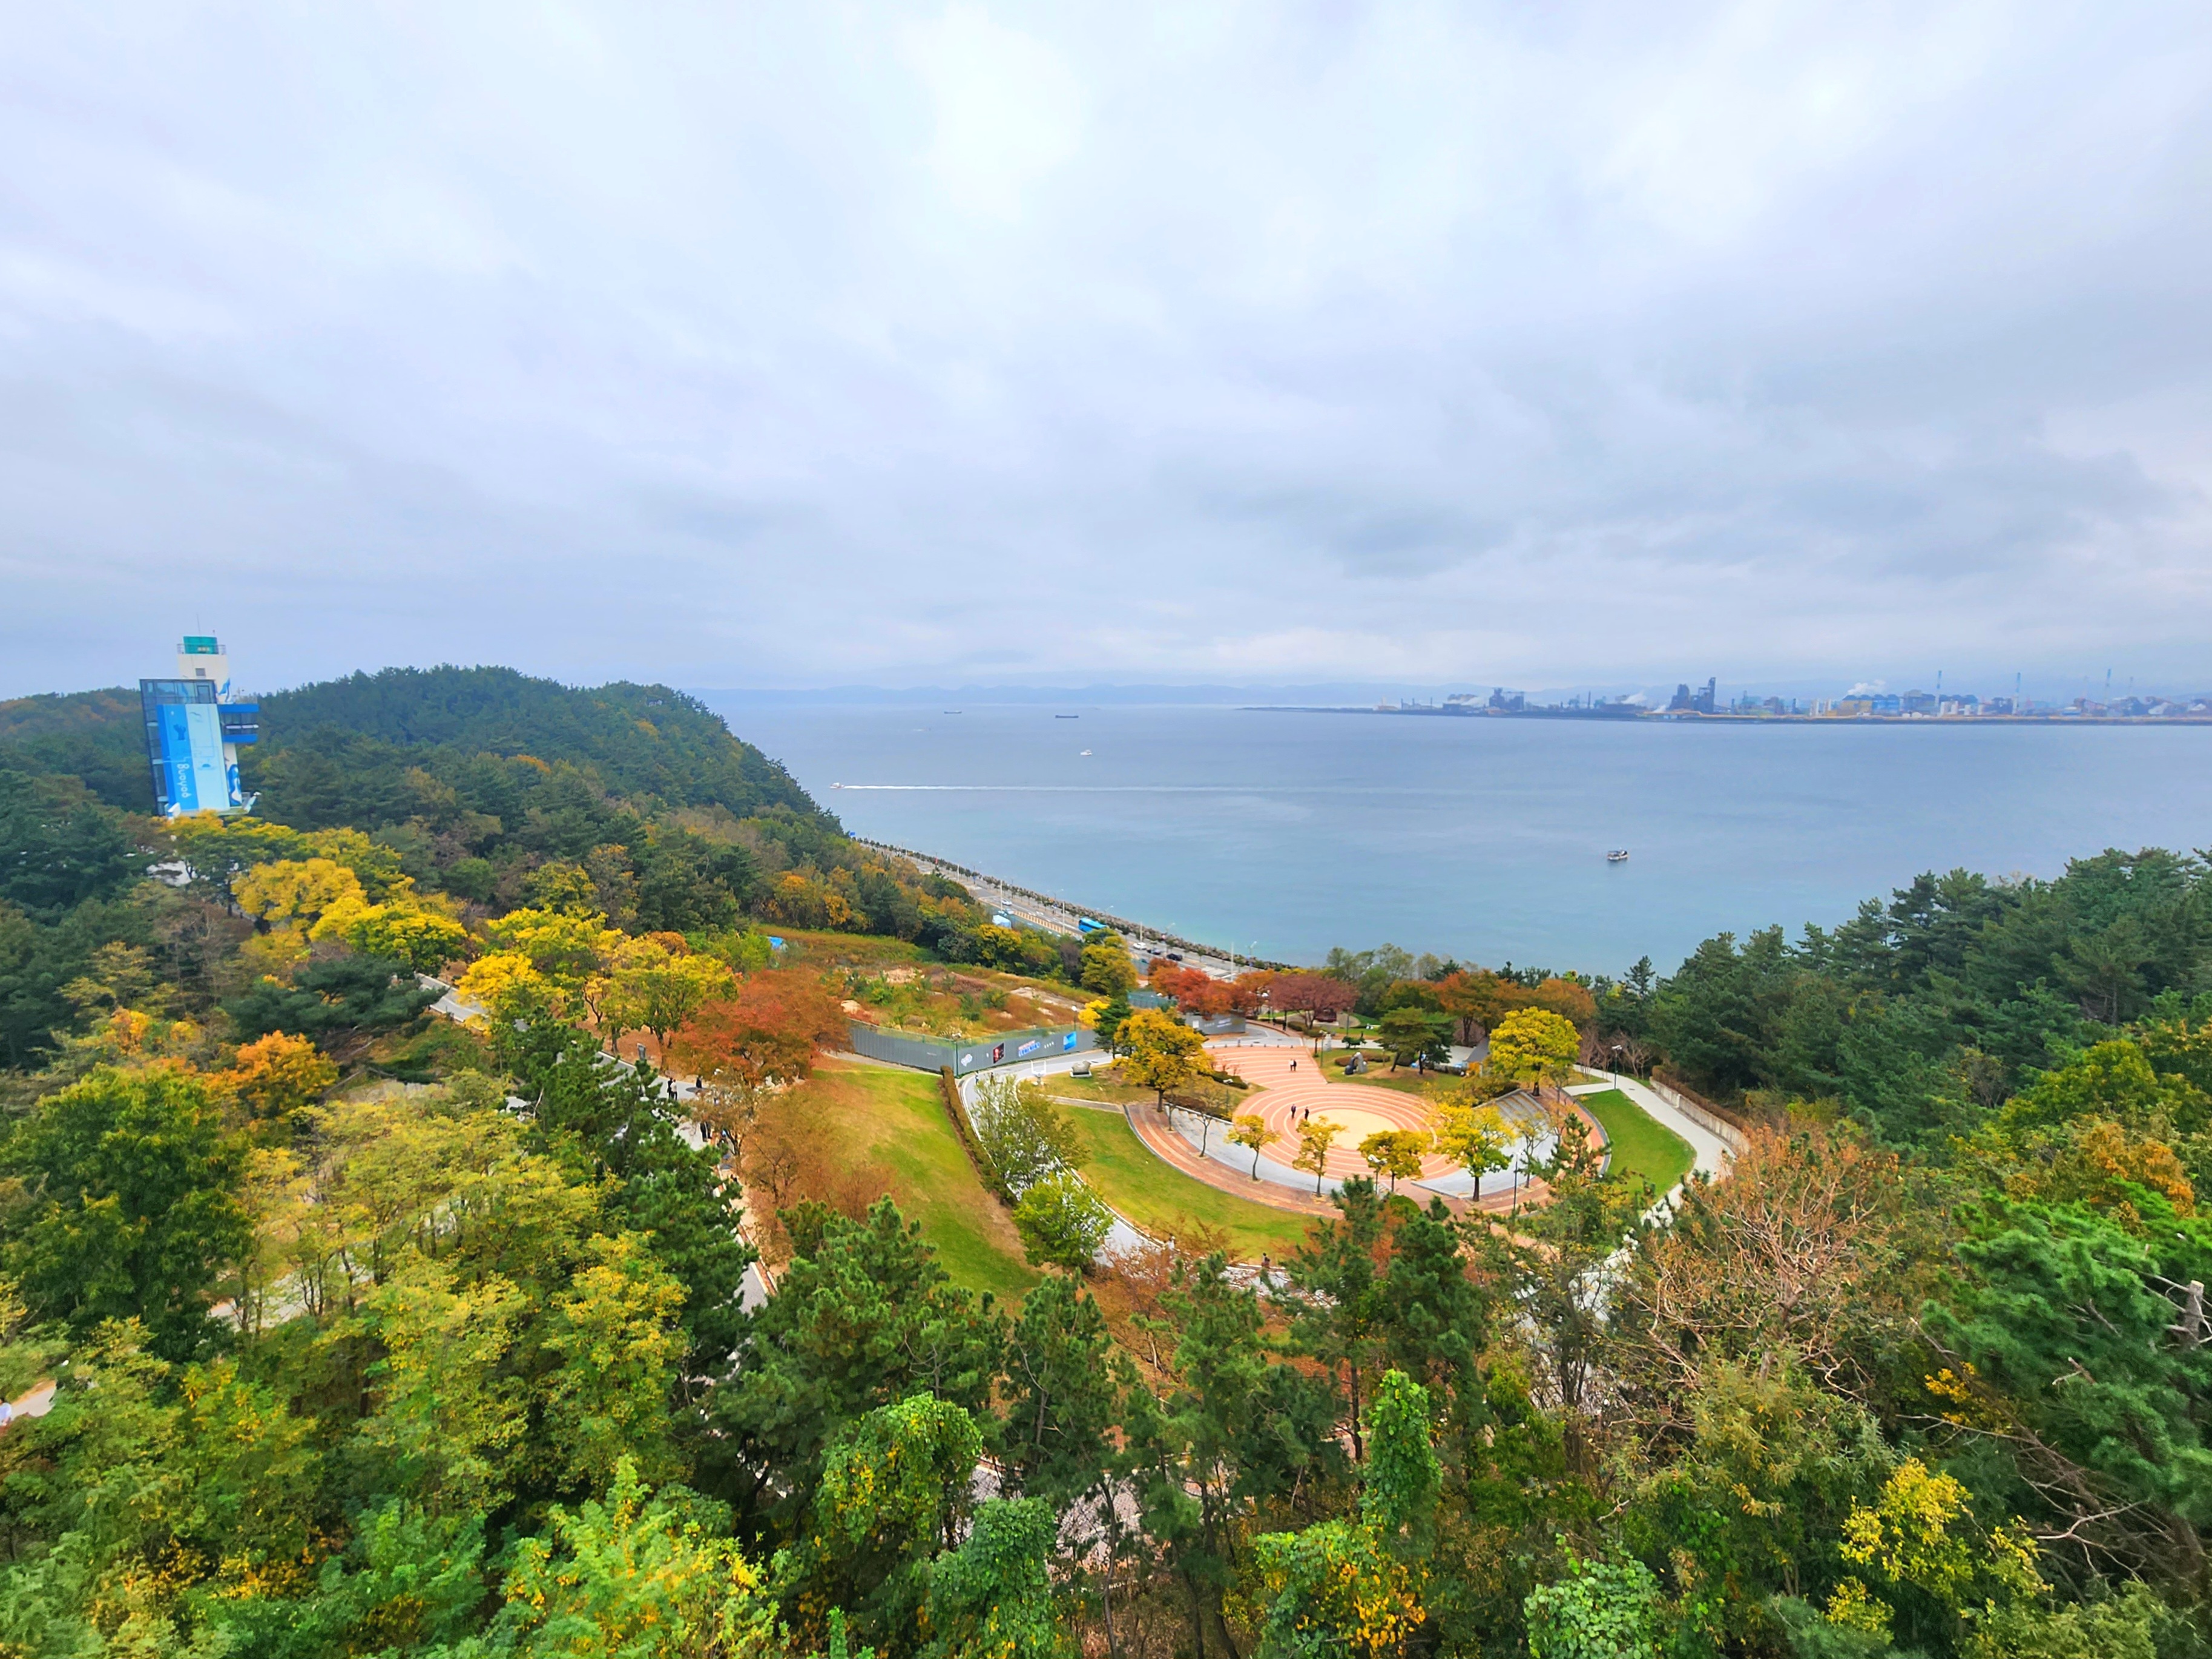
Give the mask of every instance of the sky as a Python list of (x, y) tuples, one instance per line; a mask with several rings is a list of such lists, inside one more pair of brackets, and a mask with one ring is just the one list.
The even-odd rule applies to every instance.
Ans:
[(162, 674), (180, 633), (219, 632), (241, 682), (266, 689), (393, 663), (502, 662), (578, 684), (623, 676), (706, 688), (1072, 683), (1778, 685), (2086, 684), (2106, 672), (2174, 690), (2212, 688), (2212, 13), (2197, 3), (1502, 4), (683, 5), (15, 5), (0, 82), (0, 696)]

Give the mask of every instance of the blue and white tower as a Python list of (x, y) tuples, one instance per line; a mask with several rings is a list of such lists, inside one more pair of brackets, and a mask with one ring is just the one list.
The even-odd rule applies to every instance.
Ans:
[(238, 750), (258, 740), (258, 703), (243, 700), (234, 691), (226, 654), (216, 636), (188, 635), (179, 644), (177, 678), (140, 681), (148, 753), (158, 814), (173, 817), (200, 811), (237, 813), (250, 811), (253, 801), (241, 788)]

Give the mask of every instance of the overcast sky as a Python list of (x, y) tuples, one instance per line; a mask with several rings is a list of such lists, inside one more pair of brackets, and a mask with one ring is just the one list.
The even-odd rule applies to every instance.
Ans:
[(269, 687), (392, 662), (501, 661), (578, 682), (623, 675), (705, 687), (1031, 680), (1725, 683), (2102, 674), (2212, 686), (2212, 7), (2192, 3), (1383, 5), (478, 6), (16, 4), (0, 67), (0, 693), (84, 687), (164, 671), (179, 633), (220, 631), (242, 679)]

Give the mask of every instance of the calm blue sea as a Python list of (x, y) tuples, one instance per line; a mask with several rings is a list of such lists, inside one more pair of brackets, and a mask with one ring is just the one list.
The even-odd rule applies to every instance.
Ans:
[[(958, 714), (882, 706), (763, 706), (706, 693), (736, 732), (777, 758), (853, 832), (937, 854), (1034, 889), (1264, 957), (1313, 962), (1335, 944), (1358, 949), (1386, 941), (1469, 961), (1618, 972), (1646, 953), (1668, 970), (1707, 935), (1776, 923), (1832, 925), (1925, 868), (2056, 875), (2069, 859), (2110, 848), (2212, 843), (2212, 728), (1793, 726), (1648, 726), (1270, 713), (1213, 707), (973, 707)], [(1614, 846), (1632, 851), (1626, 865), (1604, 860)]]

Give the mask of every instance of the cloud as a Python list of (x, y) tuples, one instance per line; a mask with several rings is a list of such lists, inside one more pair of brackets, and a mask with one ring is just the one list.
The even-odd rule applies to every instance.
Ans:
[(2212, 143), (2212, 15), (2157, 3), (2115, 18), (2057, 3), (1773, 9), (1713, 3), (1646, 8), (1382, 5), (1322, 8), (452, 8), (240, 15), (149, 6), (25, 14), (1, 71), (0, 251), (0, 572), (9, 594), (9, 691), (112, 681), (155, 667), (187, 624), (221, 628), (243, 673), (274, 684), (387, 661), (507, 660), (576, 680), (618, 672), (719, 686), (1031, 678), (1648, 684), (2036, 670), (2203, 678), (2212, 621), (2212, 227), (2201, 200)]

